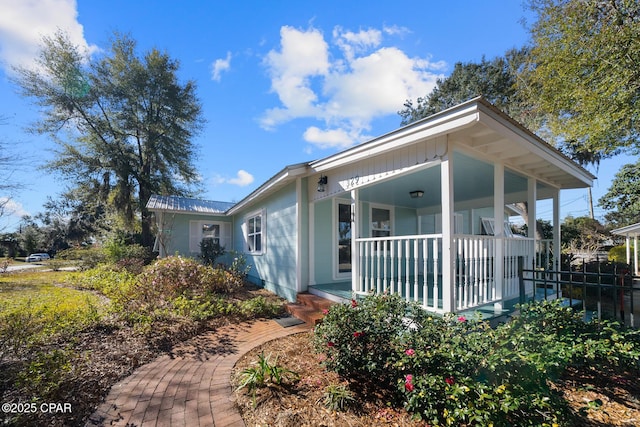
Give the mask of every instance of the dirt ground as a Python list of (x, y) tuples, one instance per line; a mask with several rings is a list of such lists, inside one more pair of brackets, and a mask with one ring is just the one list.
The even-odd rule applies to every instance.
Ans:
[[(383, 397), (362, 399), (357, 397), (348, 410), (340, 412), (328, 410), (323, 404), (325, 387), (330, 384), (337, 384), (341, 382), (336, 374), (327, 372), (322, 368), (320, 355), (314, 353), (311, 341), (311, 331), (272, 341), (251, 351), (240, 359), (236, 365), (232, 380), (235, 387), (239, 385), (240, 373), (258, 359), (260, 353), (270, 357), (271, 364), (277, 364), (299, 374), (299, 381), (289, 386), (276, 388), (272, 387), (257, 390), (255, 398), (244, 389), (236, 390), (236, 400), (247, 426), (297, 427), (302, 426), (316, 427), (329, 426), (390, 426), (399, 427), (428, 425), (412, 419), (403, 409), (389, 407)], [(576, 416), (575, 426), (595, 427), (600, 426), (640, 426), (640, 380), (627, 376), (614, 375), (604, 372), (571, 370), (557, 383)], [(587, 402), (602, 402), (598, 407), (587, 407)]]

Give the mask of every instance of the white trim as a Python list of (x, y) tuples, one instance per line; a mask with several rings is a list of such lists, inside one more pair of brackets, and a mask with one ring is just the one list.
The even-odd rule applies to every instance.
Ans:
[[(350, 278), (354, 270), (353, 259), (353, 252), (351, 255), (352, 262), (351, 267), (351, 271), (347, 272), (339, 272), (339, 237), (338, 233), (339, 213), (339, 204), (350, 206), (352, 219), (354, 218), (355, 213), (353, 209), (353, 204), (351, 200), (335, 197), (332, 202), (332, 247), (331, 251), (332, 263), (332, 276), (333, 280), (344, 280)], [(356, 237), (353, 220), (351, 223), (351, 241), (352, 247)]]
[(297, 236), (296, 245), (296, 255), (295, 259), (296, 263), (296, 290), (298, 293), (302, 291), (303, 263), (301, 257), (303, 244), (302, 233), (302, 211), (301, 207), (302, 193), (302, 185), (300, 177), (296, 178), (296, 202), (295, 206), (296, 216), (296, 231), (297, 229), (296, 238)]
[[(256, 256), (264, 255), (267, 251), (266, 247), (267, 243), (267, 230), (266, 207), (249, 213), (244, 216), (242, 227), (244, 242), (244, 251), (248, 254)], [(260, 217), (260, 251), (251, 251), (249, 248), (249, 237), (248, 222), (250, 219)], [(257, 236), (257, 233), (253, 234)]]
[(315, 203), (309, 202), (308, 205), (308, 210), (309, 214), (308, 216), (309, 224), (308, 222), (309, 236), (308, 244), (309, 246), (309, 286), (313, 286), (316, 284), (315, 263)]
[(395, 206), (391, 205), (382, 204), (374, 203), (369, 203), (369, 222), (368, 227), (369, 237), (373, 237), (373, 209), (376, 209), (389, 211), (389, 220), (390, 222), (389, 237), (394, 236), (395, 212)]
[(203, 225), (213, 225), (218, 226), (218, 234), (217, 238), (221, 247), (223, 247), (227, 250), (230, 250), (233, 246), (233, 233), (232, 229), (233, 227), (231, 222), (220, 221), (214, 220), (215, 221), (199, 220), (189, 220), (189, 239), (188, 241), (189, 253), (193, 254), (201, 252), (200, 243), (205, 237), (203, 230)]

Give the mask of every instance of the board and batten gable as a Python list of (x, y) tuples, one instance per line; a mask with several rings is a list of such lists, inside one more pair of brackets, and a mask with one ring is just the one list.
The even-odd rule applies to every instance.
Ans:
[[(300, 194), (299, 185), (294, 181), (258, 202), (249, 205), (234, 213), (234, 247), (245, 255), (247, 263), (251, 268), (249, 272), (250, 279), (258, 279), (265, 288), (276, 293), (290, 301), (295, 301), (298, 290), (298, 275), (299, 215), (298, 198)], [(250, 226), (248, 220), (260, 216), (260, 250), (252, 250), (247, 241)]]

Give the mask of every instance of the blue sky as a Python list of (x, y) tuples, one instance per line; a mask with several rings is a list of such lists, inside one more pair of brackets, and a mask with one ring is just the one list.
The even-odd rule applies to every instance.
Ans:
[[(19, 97), (9, 79), (12, 65), (29, 66), (37, 55), (41, 37), (63, 28), (75, 43), (97, 53), (106, 47), (113, 31), (128, 33), (137, 41), (140, 54), (156, 46), (181, 63), (180, 79), (196, 81), (207, 125), (195, 142), (199, 148), (197, 167), (203, 181), (201, 198), (237, 202), (286, 165), (321, 158), (399, 127), (400, 118), (397, 114), (406, 99), (427, 95), (438, 77), (448, 76), (456, 62), (479, 61), (484, 54), (488, 59), (525, 44), (529, 36), (522, 21), (530, 18), (517, 0), (383, 1), (261, 1), (41, 0), (0, 0), (0, 117), (4, 117), (0, 137), (25, 159), (10, 177), (25, 184), (25, 189), (12, 195), (12, 215), (5, 219), (5, 229), (16, 228), (21, 215), (41, 212), (48, 195), (55, 198), (68, 184), (38, 167), (51, 157), (55, 146), (48, 137), (29, 134), (24, 129), (38, 117), (38, 110), (30, 101)], [(622, 157), (602, 162), (594, 189), (595, 201), (606, 192), (618, 168), (634, 159)], [(561, 193), (562, 216), (588, 214), (585, 190)], [(551, 219), (551, 208), (539, 207), (540, 218)], [(604, 213), (596, 207), (596, 217)]]

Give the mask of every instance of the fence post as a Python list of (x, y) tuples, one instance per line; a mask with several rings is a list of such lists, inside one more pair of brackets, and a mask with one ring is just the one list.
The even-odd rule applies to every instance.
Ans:
[(518, 260), (518, 268), (519, 290), (519, 302), (521, 305), (525, 303), (526, 297), (525, 285), (524, 280), (524, 257), (519, 255)]

